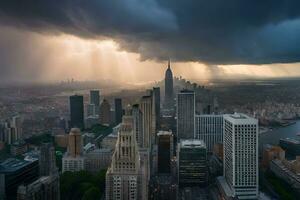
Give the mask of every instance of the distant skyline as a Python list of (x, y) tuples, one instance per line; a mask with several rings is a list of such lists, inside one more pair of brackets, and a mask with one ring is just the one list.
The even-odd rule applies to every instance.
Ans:
[(162, 80), (167, 66), (167, 59), (171, 58), (172, 70), (175, 76), (182, 76), (188, 79), (209, 79), (222, 78), (229, 79), (244, 78), (300, 77), (300, 2), (293, 0), (271, 1), (254, 0), (249, 2), (233, 0), (224, 2), (223, 0), (203, 1), (191, 1), (178, 2), (167, 0), (152, 0), (138, 1), (134, 0), (112, 1), (71, 1), (63, 0), (58, 3), (50, 0), (42, 1), (29, 0), (21, 3), (16, 0), (2, 0), (0, 4), (0, 82), (48, 82), (59, 81), (73, 78), (77, 80), (92, 80), (111, 79), (123, 83), (144, 83)]

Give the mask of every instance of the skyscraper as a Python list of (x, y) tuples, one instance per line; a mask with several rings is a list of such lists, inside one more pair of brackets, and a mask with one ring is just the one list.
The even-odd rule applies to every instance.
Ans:
[(190, 139), (194, 138), (194, 134), (195, 116), (195, 96), (194, 91), (186, 90), (181, 90), (177, 95), (177, 140), (184, 139)]
[(157, 135), (158, 137), (158, 142), (157, 147), (158, 145), (157, 158), (157, 170), (159, 174), (170, 174), (171, 172), (171, 160), (173, 156), (173, 136), (172, 132), (166, 131), (159, 131)]
[(108, 168), (106, 176), (106, 200), (113, 200), (117, 199), (124, 200), (147, 200), (147, 195), (144, 190), (145, 182), (145, 178), (144, 180), (140, 164), (140, 156), (138, 150), (138, 146), (135, 137), (133, 133), (133, 120), (132, 116), (124, 115), (122, 123), (119, 132), (115, 151), (112, 158), (112, 162), (110, 167)]
[(90, 104), (93, 104), (99, 108), (100, 104), (100, 91), (98, 90), (91, 90), (90, 93)]
[(100, 123), (106, 125), (110, 125), (111, 123), (111, 107), (109, 103), (106, 99), (104, 99), (101, 104), (100, 107)]
[(155, 108), (156, 124), (156, 130), (157, 128), (156, 132), (159, 129), (160, 125), (160, 88), (158, 87), (154, 87), (153, 89), (153, 93)]
[(84, 157), (82, 156), (83, 150), (83, 143), (81, 134), (79, 129), (77, 128), (72, 128), (69, 134), (68, 150), (67, 151), (63, 157), (62, 162), (62, 170), (63, 172), (68, 171), (79, 171), (84, 169)]
[(143, 96), (140, 101), (140, 109), (142, 113), (142, 133), (143, 133), (142, 137), (142, 141), (141, 146), (144, 148), (151, 148), (151, 147), (155, 140), (155, 123), (156, 125), (155, 118), (155, 112), (153, 100), (152, 92), (150, 92), (150, 95)]
[(74, 127), (82, 129), (84, 128), (84, 109), (83, 100), (83, 96), (79, 95), (72, 95), (74, 96), (70, 96), (70, 115), (71, 119), (70, 120), (70, 124), (69, 128), (74, 128)]
[(143, 122), (142, 124), (143, 117), (142, 113), (139, 108), (139, 106), (140, 105), (136, 104), (132, 106), (132, 111), (133, 123), (133, 127), (134, 135), (136, 136), (136, 140), (140, 148), (141, 146), (142, 148), (143, 136)]
[[(224, 146), (224, 167), (223, 178), (220, 177), (219, 180), (224, 188), (229, 188), (227, 196), (238, 197), (238, 199), (257, 199), (258, 197), (258, 137), (258, 120), (253, 118), (248, 117), (247, 115), (235, 113), (235, 114), (224, 115), (224, 136), (223, 140)], [(225, 181), (221, 180), (225, 179)]]
[(165, 73), (165, 99), (164, 104), (166, 109), (172, 109), (174, 105), (173, 100), (174, 100), (173, 91), (173, 76), (172, 71), (170, 67), (170, 59), (168, 62), (168, 67)]
[(11, 124), (12, 129), (13, 127), (14, 138), (17, 140), (21, 139), (23, 135), (23, 131), (22, 126), (23, 120), (21, 116), (17, 115), (18, 116), (14, 116), (12, 119)]
[(181, 140), (178, 144), (177, 156), (178, 162), (178, 182), (180, 187), (204, 185), (207, 181), (208, 176), (207, 171), (207, 153), (205, 143), (201, 140), (194, 139), (190, 139), (188, 140)]
[(58, 174), (58, 170), (56, 165), (55, 150), (52, 144), (50, 143), (43, 143), (40, 148), (39, 164), (40, 168), (40, 176), (46, 176)]
[(123, 111), (122, 104), (122, 99), (120, 98), (115, 98), (114, 105), (115, 103), (115, 123), (118, 124), (122, 122)]
[(207, 152), (212, 152), (214, 145), (218, 143), (223, 142), (223, 116), (221, 115), (196, 115), (195, 118), (195, 139), (199, 139), (204, 141), (207, 147)]

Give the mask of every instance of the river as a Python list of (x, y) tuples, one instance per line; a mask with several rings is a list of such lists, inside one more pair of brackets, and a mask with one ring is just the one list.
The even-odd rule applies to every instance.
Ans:
[(300, 120), (293, 124), (288, 126), (274, 129), (271, 131), (270, 131), (260, 134), (259, 139), (259, 143), (260, 151), (264, 144), (272, 144), (276, 145), (278, 144), (280, 139), (283, 138), (289, 138), (300, 139), (300, 136), (297, 136), (297, 133), (300, 133)]

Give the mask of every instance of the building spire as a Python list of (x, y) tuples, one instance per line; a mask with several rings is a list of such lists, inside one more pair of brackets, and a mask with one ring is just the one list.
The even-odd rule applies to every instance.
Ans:
[(170, 57), (168, 60), (168, 69), (170, 69)]

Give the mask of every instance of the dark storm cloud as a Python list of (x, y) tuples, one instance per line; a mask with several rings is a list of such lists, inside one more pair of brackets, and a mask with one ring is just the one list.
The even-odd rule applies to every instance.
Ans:
[(173, 0), (25, 0), (0, 0), (1, 23), (7, 24), (41, 32), (63, 32), (89, 38), (102, 37), (110, 37), (121, 43), (121, 48), (131, 51), (140, 53), (142, 59), (152, 59), (163, 60), (170, 56), (173, 60), (184, 61), (199, 61), (214, 64), (233, 64), (291, 62), (300, 62), (300, 28), (300, 4), (300, 0), (181, 0), (177, 1)]

